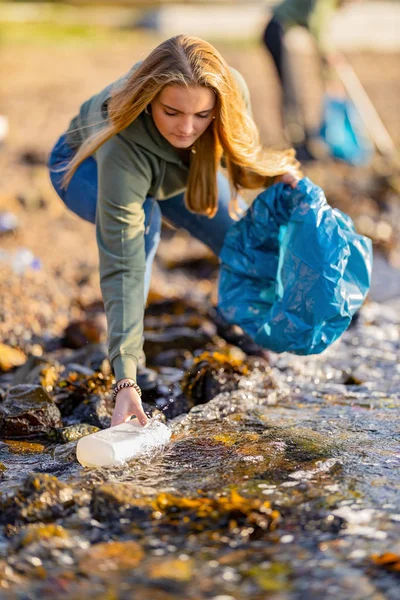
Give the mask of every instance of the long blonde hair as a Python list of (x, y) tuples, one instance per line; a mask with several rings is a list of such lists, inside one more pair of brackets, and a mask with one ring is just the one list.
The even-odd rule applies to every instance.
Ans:
[(243, 97), (226, 61), (212, 45), (200, 39), (186, 35), (179, 35), (160, 43), (118, 89), (112, 91), (108, 106), (108, 119), (103, 129), (86, 139), (68, 165), (64, 179), (64, 185), (68, 185), (75, 171), (84, 160), (95, 153), (100, 146), (130, 125), (155, 98), (166, 85), (204, 86), (213, 90), (216, 96), (215, 118), (195, 143), (196, 152), (191, 158), (185, 198), (186, 206), (190, 211), (213, 217), (217, 210), (218, 197), (217, 182), (217, 172), (223, 155), (232, 190), (231, 212), (237, 212), (237, 191), (242, 188), (252, 189), (267, 187), (273, 182), (273, 178), (288, 171), (296, 172), (298, 167), (293, 150), (280, 151), (264, 150), (260, 145), (258, 129), (248, 112)]

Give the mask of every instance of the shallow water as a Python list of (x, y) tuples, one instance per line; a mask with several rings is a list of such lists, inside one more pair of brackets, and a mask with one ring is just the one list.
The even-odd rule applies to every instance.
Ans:
[[(288, 355), (271, 355), (272, 375), (256, 369), (241, 380), (238, 391), (222, 393), (170, 422), (173, 440), (164, 451), (120, 467), (96, 470), (82, 469), (73, 458), (76, 442), (44, 448), (26, 447), (24, 454), (11, 452), (7, 446), (0, 446), (0, 461), (6, 468), (1, 485), (3, 494), (19, 489), (29, 472), (49, 473), (72, 486), (76, 506), (52, 521), (62, 528), (58, 530), (39, 529), (38, 523), (8, 528), (0, 540), (0, 597), (33, 598), (46, 597), (91, 598), (152, 598), (212, 599), (269, 598), (399, 599), (400, 546), (399, 441), (399, 301), (386, 304), (366, 304), (357, 324), (321, 356), (299, 357)], [(272, 376), (275, 388), (265, 383)]]

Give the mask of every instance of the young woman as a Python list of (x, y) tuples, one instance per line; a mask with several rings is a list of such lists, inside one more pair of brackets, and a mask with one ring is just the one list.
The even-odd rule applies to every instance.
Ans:
[[(147, 421), (140, 399), (140, 389), (136, 382), (138, 358), (142, 351), (144, 305), (149, 289), (152, 264), (160, 237), (161, 220), (163, 216), (175, 226), (185, 228), (219, 255), (227, 230), (247, 206), (237, 195), (238, 189), (267, 187), (278, 178), (294, 187), (298, 179), (298, 165), (292, 150), (283, 152), (263, 151), (258, 140), (258, 132), (251, 116), (248, 90), (242, 76), (228, 65), (215, 48), (205, 41), (180, 34), (162, 43), (124, 77), (84, 103), (65, 134), (56, 143), (49, 160), (50, 174), (54, 188), (68, 207), (83, 218), (95, 223), (100, 262), (100, 282), (108, 322), (109, 356), (117, 384), (114, 393), (116, 402), (111, 425), (126, 421), (134, 414), (143, 426)], [(219, 171), (222, 158), (227, 172), (227, 178)]]
[(321, 137), (319, 132), (321, 127), (323, 116), (322, 93), (320, 99), (315, 98), (313, 102), (313, 123), (307, 122), (296, 87), (295, 78), (308, 78), (310, 73), (294, 71), (290, 64), (290, 58), (287, 45), (285, 41), (287, 32), (294, 27), (301, 27), (307, 30), (314, 42), (315, 48), (321, 62), (321, 77), (320, 86), (321, 90), (325, 87), (329, 79), (335, 78), (331, 66), (336, 62), (344, 60), (335, 48), (329, 36), (329, 25), (337, 11), (345, 4), (345, 0), (282, 0), (273, 7), (272, 17), (269, 21), (263, 34), (263, 41), (273, 60), (282, 88), (284, 125), (291, 142), (297, 150), (297, 156), (302, 160), (309, 160), (327, 157), (328, 149)]

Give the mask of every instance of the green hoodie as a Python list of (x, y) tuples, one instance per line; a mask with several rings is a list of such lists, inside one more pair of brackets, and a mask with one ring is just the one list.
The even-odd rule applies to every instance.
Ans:
[[(96, 218), (96, 236), (99, 252), (101, 290), (108, 322), (109, 356), (116, 380), (124, 378), (136, 378), (137, 362), (142, 350), (144, 306), (144, 284), (145, 262), (144, 239), (144, 216), (143, 205), (148, 195), (160, 201), (170, 198), (184, 191), (186, 187), (189, 169), (179, 156), (174, 148), (159, 132), (151, 116), (143, 112), (127, 128), (102, 145), (94, 155), (98, 168), (98, 196)], [(101, 129), (107, 119), (106, 103), (114, 86), (124, 81), (125, 76), (85, 102), (81, 107), (79, 113), (71, 122), (67, 132), (67, 143), (77, 149), (87, 137)], [(231, 69), (245, 100), (247, 108), (251, 112), (249, 92), (243, 77), (236, 70)]]

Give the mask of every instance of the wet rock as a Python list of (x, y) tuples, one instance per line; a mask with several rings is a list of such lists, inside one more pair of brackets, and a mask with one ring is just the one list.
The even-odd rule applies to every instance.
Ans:
[(4, 441), (10, 453), (21, 455), (39, 454), (44, 452), (46, 448), (43, 444), (24, 441), (22, 440), (9, 440)]
[(52, 437), (54, 440), (63, 444), (79, 440), (81, 438), (94, 432), (99, 431), (99, 427), (94, 426), (86, 423), (80, 423), (69, 426), (55, 429), (52, 435)]
[(54, 354), (60, 364), (67, 366), (71, 363), (77, 364), (90, 368), (96, 372), (100, 371), (104, 375), (108, 375), (108, 373), (104, 373), (102, 367), (104, 361), (108, 361), (108, 350), (105, 343), (98, 344), (89, 344), (82, 348), (73, 351), (63, 348)]
[(30, 355), (24, 363), (19, 368), (15, 370), (14, 374), (13, 385), (26, 384), (38, 384), (39, 382), (42, 370), (46, 368), (46, 360), (41, 357)]
[(178, 496), (168, 493), (161, 493), (151, 503), (158, 517), (157, 512), (169, 520), (171, 524), (185, 522), (188, 528), (195, 531), (201, 531), (205, 529), (214, 528), (218, 525), (227, 525), (234, 520), (235, 526), (247, 523), (264, 530), (274, 529), (280, 518), (279, 512), (272, 509), (269, 502), (242, 496), (233, 488), (227, 495), (220, 495), (216, 498), (201, 495), (193, 497)]
[[(54, 399), (61, 412), (64, 417), (68, 417), (68, 425), (78, 422), (85, 422), (100, 427), (98, 421), (89, 420), (85, 418), (85, 414), (93, 415), (98, 414), (100, 419), (112, 410), (112, 406), (107, 407), (111, 400), (111, 390), (113, 382), (113, 375), (104, 376), (101, 372), (97, 372), (88, 377), (75, 371), (67, 372), (67, 376), (59, 380), (56, 385), (53, 393)], [(76, 409), (78, 411), (77, 418), (74, 417)]]
[(241, 361), (229, 358), (221, 353), (215, 352), (205, 352), (195, 359), (190, 370), (186, 373), (182, 383), (182, 389), (185, 394), (194, 400), (195, 404), (199, 404), (206, 403), (220, 393), (226, 391), (232, 391), (238, 388), (240, 378), (249, 374), (249, 367)]
[(175, 557), (177, 558), (165, 558), (153, 560), (146, 570), (147, 575), (150, 579), (161, 580), (171, 580), (184, 582), (192, 579), (194, 572), (194, 561), (186, 556), (186, 559), (182, 559)]
[(249, 569), (244, 571), (247, 577), (251, 577), (257, 583), (258, 587), (269, 595), (290, 590), (290, 583), (291, 569), (289, 565), (280, 563), (272, 563), (265, 561), (260, 565), (254, 565)]
[(72, 373), (76, 373), (80, 375), (83, 375), (87, 377), (91, 377), (95, 374), (94, 370), (86, 366), (71, 362), (72, 363), (68, 363), (63, 372), (63, 377), (67, 377)]
[(51, 522), (58, 518), (63, 517), (70, 513), (74, 508), (75, 502), (73, 489), (68, 485), (59, 481), (56, 477), (45, 474), (30, 474), (25, 481), (22, 487), (11, 496), (4, 498), (0, 496), (0, 523), (5, 524), (15, 524), (27, 522)]
[(6, 560), (0, 559), (0, 589), (4, 590), (2, 593), (4, 600), (12, 599), (11, 598), (16, 595), (6, 595), (6, 590), (12, 585), (19, 586), (20, 590), (23, 581), (21, 577), (14, 570), (8, 563)]
[(169, 396), (165, 397), (157, 398), (155, 402), (157, 407), (162, 413), (166, 419), (170, 420), (182, 414), (188, 413), (192, 409), (194, 405), (194, 401), (186, 396), (185, 394), (180, 394), (176, 396)]
[(113, 541), (92, 545), (82, 557), (79, 564), (79, 571), (87, 576), (94, 576), (107, 579), (112, 571), (129, 571), (137, 567), (145, 556), (145, 553), (140, 544), (132, 540), (125, 541)]
[(26, 355), (20, 349), (14, 348), (0, 342), (0, 371), (6, 372), (25, 363), (26, 359)]
[(144, 318), (144, 326), (145, 330), (162, 330), (173, 327), (187, 327), (196, 329), (202, 326), (205, 320), (202, 314), (189, 312), (188, 314), (172, 314), (168, 313), (161, 315), (149, 315)]
[(53, 455), (54, 460), (59, 461), (64, 463), (77, 462), (76, 453), (77, 441), (72, 441), (62, 445), (58, 445), (54, 448)]
[(65, 347), (76, 349), (82, 348), (88, 344), (98, 344), (107, 340), (107, 324), (105, 314), (101, 313), (98, 313), (81, 321), (75, 321), (69, 324), (65, 330), (62, 342)]
[(0, 462), (0, 482), (1, 480), (2, 479), (4, 475), (7, 470), (7, 468), (4, 464)]
[(192, 315), (197, 315), (202, 312), (199, 307), (191, 304), (181, 298), (172, 298), (151, 302), (150, 301), (146, 309), (146, 317), (149, 315), (155, 316), (160, 315)]
[(193, 356), (191, 352), (187, 350), (183, 349), (172, 349), (163, 351), (156, 355), (152, 357), (151, 361), (151, 365), (154, 366), (170, 367), (175, 368), (187, 370), (191, 364), (193, 360)]
[(201, 330), (196, 330), (186, 327), (171, 327), (162, 332), (150, 331), (146, 332), (144, 346), (144, 351), (150, 363), (159, 352), (169, 349), (183, 349), (191, 351), (204, 347), (210, 341), (210, 337)]
[(53, 428), (62, 426), (60, 412), (56, 405), (41, 386), (37, 385), (19, 385), (12, 388), (8, 391), (0, 408), (0, 434), (4, 437), (16, 438), (38, 436), (46, 436)]
[[(60, 525), (50, 523), (48, 524), (32, 524), (28, 525), (18, 532), (12, 539), (11, 545), (14, 550), (17, 551), (30, 545), (33, 544), (44, 542), (56, 539), (59, 540), (66, 540), (70, 539), (70, 536), (66, 529)], [(57, 547), (60, 544), (56, 544)]]
[(112, 521), (116, 519), (125, 518), (141, 522), (146, 521), (150, 518), (152, 512), (152, 508), (147, 499), (138, 497), (137, 491), (133, 488), (132, 484), (118, 484), (107, 483), (95, 488), (93, 492), (91, 504), (91, 512), (94, 518), (100, 521)]
[(111, 394), (94, 394), (81, 401), (78, 407), (73, 412), (72, 417), (75, 422), (88, 424), (97, 428), (104, 429), (110, 427), (112, 414), (114, 406)]

